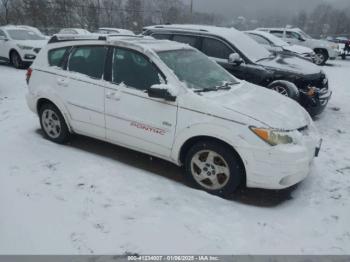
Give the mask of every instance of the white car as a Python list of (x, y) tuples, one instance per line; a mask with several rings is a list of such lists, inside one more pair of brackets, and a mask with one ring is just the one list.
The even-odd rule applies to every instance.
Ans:
[(27, 64), (31, 64), (38, 54), (41, 49), (47, 44), (48, 40), (32, 31), (24, 28), (20, 26), (4, 26), (0, 28), (0, 60), (4, 60), (10, 62), (14, 67), (19, 68), (23, 68)]
[(65, 143), (72, 133), (81, 134), (103, 140), (167, 160), (186, 169), (186, 177), (197, 187), (217, 195), (226, 196), (243, 184), (249, 187), (280, 189), (292, 186), (305, 178), (309, 173), (313, 159), (318, 153), (321, 140), (308, 113), (294, 101), (270, 90), (235, 78), (211, 59), (188, 45), (164, 40), (157, 40), (146, 37), (109, 37), (80, 41), (67, 41), (63, 38), (55, 37), (39, 55), (27, 73), (29, 91), (26, 97), (30, 109), (39, 116), (41, 126), (46, 138), (57, 143)]
[(255, 30), (251, 31), (246, 31), (247, 34), (253, 39), (257, 42), (262, 45), (272, 53), (276, 53), (288, 55), (294, 55), (308, 60), (314, 62), (315, 60), (315, 52), (311, 49), (310, 48), (298, 45), (290, 44), (275, 36), (267, 32)]
[(255, 30), (258, 30), (268, 32), (282, 39), (286, 42), (291, 44), (295, 44), (308, 47), (312, 49), (316, 54), (315, 63), (319, 65), (324, 65), (328, 59), (335, 60), (339, 55), (338, 44), (334, 43), (324, 40), (314, 39), (299, 28), (286, 28), (259, 28)]
[(99, 34), (116, 35), (135, 35), (134, 32), (131, 31), (126, 29), (114, 28), (109, 28), (103, 27), (105, 28), (99, 28), (95, 33)]

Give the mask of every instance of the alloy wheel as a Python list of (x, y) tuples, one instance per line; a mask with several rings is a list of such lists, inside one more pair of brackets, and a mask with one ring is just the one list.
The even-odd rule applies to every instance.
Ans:
[(273, 89), (271, 90), (273, 90), (287, 97), (289, 97), (288, 93), (286, 88), (282, 86), (275, 86), (271, 88)]
[(53, 110), (47, 109), (43, 111), (42, 118), (42, 122), (44, 130), (49, 137), (54, 139), (59, 137), (61, 132), (61, 124), (59, 118), (56, 113)]
[(197, 183), (204, 188), (211, 190), (219, 190), (225, 187), (228, 182), (230, 178), (230, 171), (227, 163), (223, 157), (217, 153), (211, 150), (203, 150), (198, 152), (192, 157), (191, 164), (191, 171), (192, 175)]

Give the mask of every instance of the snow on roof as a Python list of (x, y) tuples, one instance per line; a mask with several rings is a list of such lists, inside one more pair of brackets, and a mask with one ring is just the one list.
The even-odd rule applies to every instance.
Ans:
[(133, 37), (129, 36), (115, 37), (111, 36), (113, 37), (109, 37), (107, 41), (110, 43), (118, 45), (119, 44), (124, 44), (128, 46), (133, 45), (133, 46), (137, 46), (143, 49), (151, 50), (157, 52), (162, 51), (175, 50), (187, 48), (188, 49), (193, 49), (189, 45), (172, 41), (166, 40), (160, 40), (149, 37)]

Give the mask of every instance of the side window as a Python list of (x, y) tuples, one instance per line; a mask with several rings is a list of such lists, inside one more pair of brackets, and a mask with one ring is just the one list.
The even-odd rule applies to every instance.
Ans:
[(196, 48), (197, 44), (197, 40), (198, 38), (193, 36), (183, 35), (174, 35), (173, 37), (173, 41), (179, 42), (182, 43), (189, 44), (191, 46)]
[(254, 34), (250, 34), (248, 35), (252, 38), (258, 43), (262, 45), (271, 45), (271, 43), (266, 39), (259, 35)]
[(157, 39), (164, 39), (169, 40), (171, 38), (171, 34), (161, 34), (155, 33), (157, 34), (152, 34), (151, 36)]
[(283, 38), (283, 31), (273, 30), (274, 31), (270, 31), (270, 33), (276, 36), (276, 37)]
[(1, 30), (0, 31), (0, 36), (6, 37), (5, 33)]
[(230, 54), (235, 53), (232, 49), (230, 49), (227, 45), (220, 41), (215, 39), (208, 38), (204, 38), (203, 40), (202, 51), (204, 53), (208, 56), (211, 57), (223, 59), (228, 59)]
[(108, 48), (104, 46), (82, 46), (76, 48), (71, 55), (69, 61), (68, 66), (68, 70), (73, 72), (77, 72), (97, 79), (101, 79), (104, 71), (105, 61), (106, 56)]
[(118, 84), (124, 83), (126, 86), (134, 88), (140, 90), (146, 90), (153, 85), (162, 83), (162, 77), (156, 66), (145, 56), (137, 52), (131, 50), (115, 48), (113, 56), (112, 75), (112, 82)]
[(59, 67), (62, 65), (62, 61), (67, 51), (70, 47), (65, 47), (63, 48), (53, 49), (49, 51), (48, 56), (49, 65), (51, 66), (55, 66)]

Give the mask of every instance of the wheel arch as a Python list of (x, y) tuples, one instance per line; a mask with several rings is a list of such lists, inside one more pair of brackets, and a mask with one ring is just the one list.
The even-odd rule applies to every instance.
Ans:
[(179, 151), (178, 158), (178, 160), (181, 166), (185, 161), (186, 155), (192, 146), (197, 143), (201, 141), (213, 141), (221, 144), (225, 146), (231, 150), (232, 152), (237, 158), (240, 163), (244, 173), (244, 177), (242, 183), (246, 185), (246, 166), (241, 155), (238, 152), (230, 143), (219, 138), (207, 135), (199, 135), (201, 136), (196, 136), (189, 138), (184, 142)]
[(61, 113), (64, 118), (64, 119), (69, 130), (69, 132), (71, 132), (72, 134), (73, 130), (72, 129), (66, 113), (65, 110), (63, 110), (62, 106), (58, 105), (60, 104), (52, 101), (54, 100), (51, 99), (42, 97), (43, 98), (39, 98), (36, 103), (36, 110), (38, 115), (39, 115), (40, 109), (44, 104), (51, 104), (58, 108), (58, 109)]
[(317, 53), (318, 51), (322, 51), (323, 52), (327, 55), (327, 60), (329, 58), (329, 54), (327, 49), (326, 48), (316, 47), (318, 48), (314, 48), (314, 52)]

